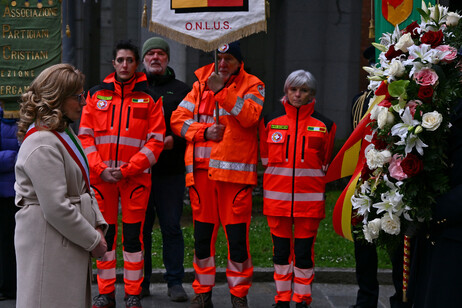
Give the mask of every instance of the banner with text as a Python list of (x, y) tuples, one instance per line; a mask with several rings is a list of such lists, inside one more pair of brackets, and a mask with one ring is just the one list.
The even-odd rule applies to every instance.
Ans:
[(6, 111), (19, 110), (17, 101), (20, 95), (27, 91), (29, 85), (36, 76), (45, 68), (61, 62), (62, 39), (61, 34), (61, 1), (57, 0), (42, 1), (0, 1), (0, 12), (1, 35), (0, 46), (1, 50), (0, 63), (0, 100), (4, 102)]
[(189, 0), (152, 0), (152, 12), (149, 30), (181, 43), (206, 51), (210, 51), (215, 49), (222, 44), (231, 42), (260, 31), (266, 31), (265, 0), (199, 0), (195, 1)]

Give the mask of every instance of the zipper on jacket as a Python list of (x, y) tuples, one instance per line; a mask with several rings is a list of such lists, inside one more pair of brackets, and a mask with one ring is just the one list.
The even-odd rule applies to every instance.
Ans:
[(294, 200), (295, 180), (295, 175), (296, 155), (297, 142), (298, 130), (298, 126), (299, 110), (301, 109), (297, 108), (296, 123), (295, 137), (294, 142), (293, 159), (293, 163), (292, 170), (293, 168), (292, 175), (292, 196), (291, 213), (291, 217), (294, 217)]
[(303, 136), (302, 141), (302, 147), (301, 158), (301, 162), (304, 162), (304, 157), (305, 141), (305, 136)]
[(289, 148), (290, 139), (290, 135), (287, 136), (286, 150), (286, 154), (285, 161), (288, 162)]
[(112, 105), (112, 111), (111, 124), (111, 128), (110, 128), (112, 131), (114, 122), (115, 110), (115, 105)]
[(126, 131), (128, 131), (129, 127), (130, 111), (130, 107), (132, 106), (128, 106), (127, 116), (126, 127)]
[(115, 163), (115, 167), (118, 167), (118, 154), (119, 146), (120, 134), (122, 119), (122, 115), (124, 99), (124, 84), (122, 81), (121, 86), (121, 101), (119, 119), (118, 132), (117, 136), (116, 149)]

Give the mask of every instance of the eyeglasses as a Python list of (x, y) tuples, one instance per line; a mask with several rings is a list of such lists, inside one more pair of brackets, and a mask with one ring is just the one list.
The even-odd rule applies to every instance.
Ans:
[(77, 98), (80, 104), (81, 103), (85, 102), (85, 91), (84, 91), (79, 94), (73, 95), (74, 97), (78, 97)]

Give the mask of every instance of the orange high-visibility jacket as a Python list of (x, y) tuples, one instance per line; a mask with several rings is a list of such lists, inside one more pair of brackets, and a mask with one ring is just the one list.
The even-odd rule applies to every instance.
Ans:
[(332, 153), (336, 128), (336, 124), (314, 110), (315, 101), (312, 102), (297, 108), (284, 101), (282, 112), (270, 116), (261, 121), (260, 130), (260, 150), (262, 163), (266, 168), (263, 181), (264, 199), (264, 214), (274, 216), (324, 218), (325, 214), (324, 202), (325, 182), (325, 173)]
[[(245, 72), (243, 62), (238, 73), (230, 78), (223, 89), (215, 94), (206, 87), (207, 79), (214, 70), (214, 63), (198, 69), (195, 73), (198, 79), (194, 84), (192, 90), (184, 99), (173, 113), (171, 119), (171, 127), (173, 132), (187, 140), (187, 147), (185, 155), (186, 177), (186, 186), (194, 185), (193, 172), (194, 168), (208, 169), (209, 178), (213, 180), (236, 183), (255, 185), (258, 181), (256, 172), (258, 145), (258, 122), (263, 107), (265, 90), (263, 82), (256, 77)], [(222, 140), (218, 142), (204, 140), (204, 130), (215, 123), (215, 100), (219, 105), (219, 123), (226, 126)]]
[(149, 173), (151, 165), (155, 164), (163, 148), (163, 143), (165, 132), (165, 125), (161, 98), (156, 103), (149, 94), (147, 80), (144, 73), (136, 72), (132, 79), (123, 83), (116, 81), (114, 72), (107, 76), (101, 84), (92, 88), (87, 96), (87, 105), (83, 108), (79, 131), (79, 137), (83, 146), (89, 162), (91, 179), (92, 183), (100, 182), (100, 174), (108, 167), (120, 167), (123, 177), (127, 177), (143, 173)]

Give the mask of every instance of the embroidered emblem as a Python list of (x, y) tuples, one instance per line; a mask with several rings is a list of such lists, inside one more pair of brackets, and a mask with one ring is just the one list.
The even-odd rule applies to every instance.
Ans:
[(265, 97), (265, 89), (263, 85), (258, 85), (257, 89), (262, 96)]
[(222, 53), (226, 53), (226, 52), (229, 48), (229, 44), (225, 44), (221, 46), (218, 48), (218, 51)]
[(288, 130), (289, 126), (287, 125), (271, 125), (271, 129), (277, 129)]
[(96, 104), (96, 105), (98, 109), (103, 110), (107, 107), (108, 103), (106, 100), (100, 99)]
[(283, 136), (282, 135), (280, 132), (274, 132), (271, 137), (271, 140), (276, 143), (281, 141)]
[(313, 131), (322, 132), (324, 133), (328, 130), (324, 127), (320, 127), (308, 126), (307, 129), (309, 131)]

